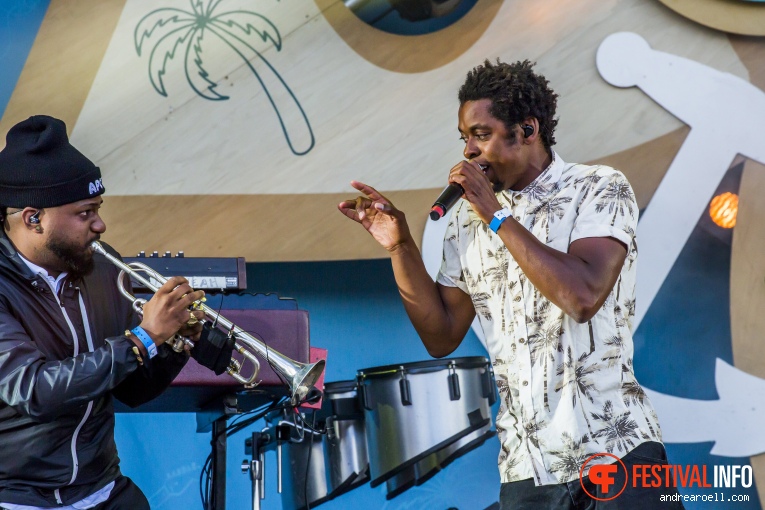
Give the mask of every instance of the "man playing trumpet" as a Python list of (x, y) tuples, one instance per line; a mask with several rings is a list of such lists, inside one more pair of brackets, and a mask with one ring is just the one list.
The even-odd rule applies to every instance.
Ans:
[(141, 324), (117, 289), (118, 269), (89, 247), (107, 229), (99, 214), (104, 189), (99, 169), (69, 143), (64, 122), (50, 117), (35, 116), (14, 126), (8, 133), (6, 146), (0, 153), (0, 215), (4, 230), (0, 236), (0, 445), (0, 507), (8, 510), (41, 508), (149, 509), (147, 498), (131, 480), (121, 474), (114, 438), (113, 397), (133, 407), (155, 398), (166, 388), (188, 360), (188, 352), (175, 352), (163, 342), (177, 334), (196, 340), (201, 330), (202, 311), (189, 311), (193, 303), (203, 298), (203, 291), (194, 291), (183, 277), (171, 277), (144, 306)]

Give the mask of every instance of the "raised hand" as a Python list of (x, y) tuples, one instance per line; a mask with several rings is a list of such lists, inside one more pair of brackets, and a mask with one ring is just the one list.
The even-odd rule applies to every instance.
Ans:
[(338, 204), (338, 208), (344, 215), (362, 225), (386, 250), (390, 251), (404, 243), (412, 240), (410, 232), (403, 212), (399, 210), (385, 197), (372, 187), (357, 181), (352, 181), (351, 185), (365, 195), (351, 200), (346, 200)]
[(487, 224), (491, 221), (494, 213), (502, 208), (492, 187), (492, 184), (482, 170), (478, 163), (471, 161), (461, 161), (451, 169), (449, 177), (449, 182), (458, 184), (463, 187), (464, 192), (463, 196), (471, 205), (475, 213)]

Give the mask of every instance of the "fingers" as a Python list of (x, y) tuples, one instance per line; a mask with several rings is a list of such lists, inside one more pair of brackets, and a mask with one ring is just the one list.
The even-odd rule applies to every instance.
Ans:
[(346, 200), (338, 204), (338, 210), (351, 219), (360, 223), (369, 216), (372, 210), (382, 212), (390, 215), (394, 210), (392, 206), (387, 200), (381, 201), (373, 201), (366, 197), (359, 196), (354, 200)]
[(157, 290), (156, 294), (170, 294), (174, 291), (180, 287), (183, 287), (183, 293), (187, 293), (193, 290), (189, 284), (187, 279), (183, 277), (179, 276), (175, 276), (168, 278), (166, 282)]
[(175, 276), (168, 279), (164, 285), (158, 289), (157, 294), (167, 294), (170, 301), (182, 301), (182, 305), (186, 307), (190, 306), (191, 304), (204, 298), (205, 294), (203, 290), (194, 290), (189, 284), (185, 277)]
[(400, 220), (400, 213), (389, 200), (372, 187), (358, 181), (351, 181), (352, 186), (367, 196), (359, 196), (352, 200), (346, 200), (338, 204), (338, 210), (346, 216), (360, 224), (369, 231), (369, 230), (380, 223), (376, 220), (383, 218), (377, 216), (377, 212)]
[(488, 178), (478, 163), (474, 161), (461, 161), (451, 169), (449, 176), (449, 182), (461, 185), (466, 193), (471, 190), (475, 191), (479, 188), (488, 185), (491, 189), (491, 184)]
[(178, 334), (183, 337), (188, 338), (193, 341), (197, 341), (202, 331), (203, 326), (202, 323), (198, 323), (192, 326), (185, 325), (178, 330)]
[(369, 208), (373, 204), (370, 200), (363, 197), (357, 197), (355, 207), (356, 214), (359, 220), (363, 220), (366, 216), (365, 210)]
[(358, 181), (351, 181), (351, 185), (356, 189), (364, 193), (370, 198), (375, 201), (380, 200), (386, 200), (386, 198), (382, 195), (375, 189), (365, 184)]
[(168, 279), (148, 302), (144, 305), (142, 327), (157, 341), (163, 341), (181, 330), (184, 336), (191, 337), (199, 334), (201, 330), (201, 324), (197, 322), (205, 318), (205, 311), (193, 309), (194, 304), (204, 300), (205, 294), (203, 290), (194, 290), (185, 278), (177, 276)]
[(450, 181), (452, 176), (460, 175), (467, 176), (473, 176), (484, 175), (483, 171), (480, 166), (476, 162), (472, 161), (466, 161), (462, 160), (450, 170)]

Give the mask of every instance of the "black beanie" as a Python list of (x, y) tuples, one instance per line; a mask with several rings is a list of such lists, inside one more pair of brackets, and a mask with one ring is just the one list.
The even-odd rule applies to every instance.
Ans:
[(104, 194), (105, 189), (102, 183), (100, 169), (69, 143), (64, 121), (39, 114), (17, 124), (10, 129), (6, 138), (6, 146), (0, 153), (0, 205), (10, 207), (33, 207), (38, 208), (55, 207)]

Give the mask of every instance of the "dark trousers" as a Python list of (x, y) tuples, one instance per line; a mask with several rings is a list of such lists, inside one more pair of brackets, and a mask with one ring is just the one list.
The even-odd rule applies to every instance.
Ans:
[(115, 480), (115, 484), (107, 501), (99, 504), (92, 510), (150, 510), (149, 502), (141, 490), (132, 481), (129, 477), (121, 476)]
[[(109, 499), (95, 506), (92, 510), (150, 510), (149, 502), (140, 489), (134, 484), (129, 477), (121, 476), (115, 480), (115, 484), (110, 493)], [(2, 506), (0, 510), (5, 510)]]
[[(681, 501), (661, 501), (662, 495), (674, 496), (679, 493), (675, 487), (636, 487), (632, 487), (631, 479), (628, 480), (623, 492), (618, 496), (607, 501), (601, 501), (595, 498), (607, 498), (600, 490), (600, 486), (594, 484), (585, 476), (583, 489), (579, 479), (566, 483), (550, 485), (535, 486), (534, 481), (530, 479), (502, 484), (500, 494), (500, 510), (643, 510), (648, 509), (679, 510), (684, 508)], [(647, 442), (641, 444), (621, 459), (631, 477), (633, 465), (662, 465), (667, 464), (666, 452), (662, 443), (654, 442)], [(624, 474), (620, 469), (615, 476), (616, 487), (624, 485)]]

